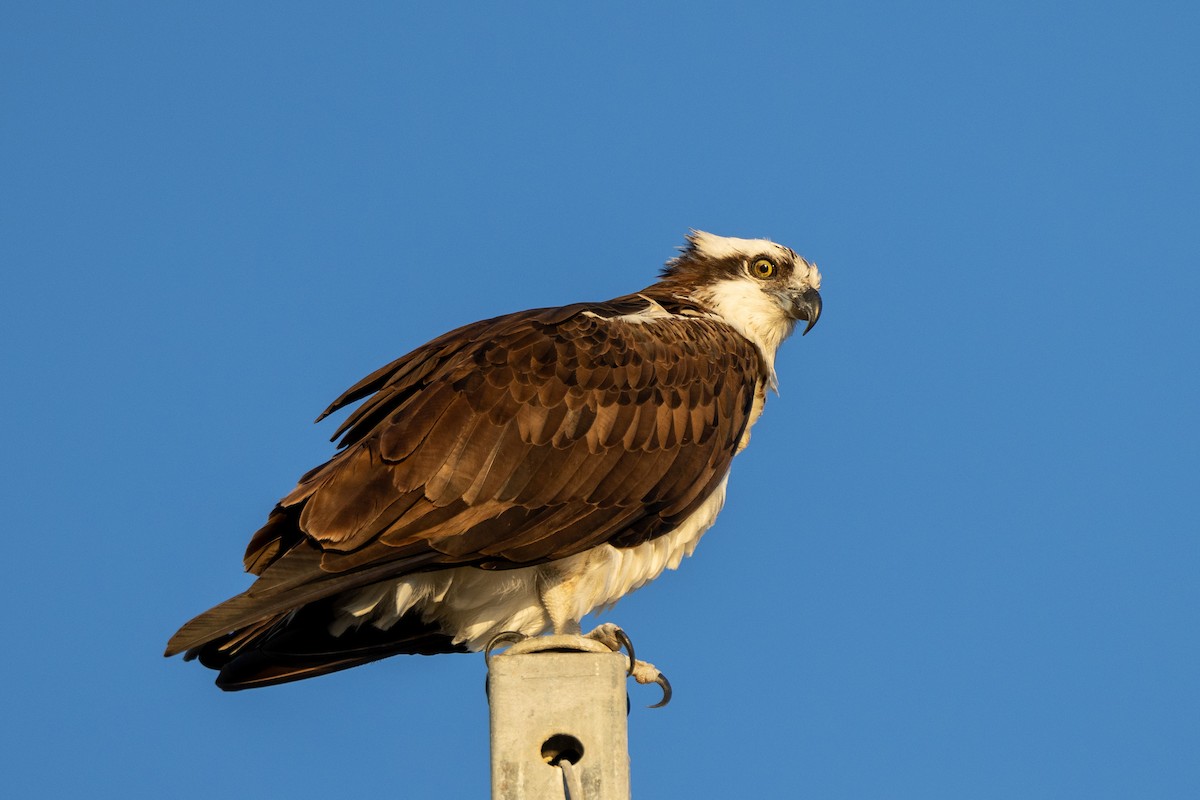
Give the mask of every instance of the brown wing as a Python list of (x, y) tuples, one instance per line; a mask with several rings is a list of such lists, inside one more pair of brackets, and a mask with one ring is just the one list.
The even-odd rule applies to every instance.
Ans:
[(763, 366), (753, 346), (726, 326), (703, 316), (624, 321), (618, 316), (647, 306), (642, 296), (612, 302), (523, 313), (477, 323), (441, 337), (364, 379), (331, 405), (325, 414), (374, 392), (339, 428), (341, 453), (304, 476), (250, 541), (246, 568), (262, 577), (249, 591), (189, 623), (170, 643), (175, 652), (237, 627), (338, 592), (416, 570), (470, 564), (492, 569), (522, 566), (558, 559), (606, 542), (628, 547), (669, 531), (707, 497), (724, 476), (746, 424)]

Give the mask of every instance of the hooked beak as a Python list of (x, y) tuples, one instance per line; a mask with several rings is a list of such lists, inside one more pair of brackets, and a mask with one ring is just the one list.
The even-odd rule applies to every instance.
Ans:
[(808, 323), (801, 335), (807, 334), (815, 325), (821, 314), (822, 308), (822, 302), (821, 297), (817, 290), (809, 288), (800, 294), (791, 295), (791, 316), (797, 320), (804, 320)]

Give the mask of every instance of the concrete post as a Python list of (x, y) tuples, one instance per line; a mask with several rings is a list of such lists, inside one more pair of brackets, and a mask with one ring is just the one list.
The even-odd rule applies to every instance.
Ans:
[(564, 791), (564, 771), (556, 765), (568, 762), (567, 776), (587, 800), (629, 800), (630, 790), (627, 728), (626, 657), (592, 640), (576, 636), (548, 636), (525, 640), (490, 658), (488, 680), (490, 711), (492, 798), (496, 800), (561, 800), (568, 795)]

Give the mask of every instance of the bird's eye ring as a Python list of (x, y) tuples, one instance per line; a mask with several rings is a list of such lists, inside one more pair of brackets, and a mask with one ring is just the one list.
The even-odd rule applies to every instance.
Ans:
[(755, 277), (761, 279), (769, 279), (775, 276), (776, 272), (776, 267), (774, 263), (768, 259), (764, 258), (759, 258), (751, 266), (751, 274)]

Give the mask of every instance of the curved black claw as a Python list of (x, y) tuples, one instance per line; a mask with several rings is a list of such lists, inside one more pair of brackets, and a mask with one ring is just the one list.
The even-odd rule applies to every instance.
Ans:
[(625, 649), (628, 653), (629, 663), (627, 674), (631, 676), (634, 674), (634, 667), (636, 663), (634, 648), (630, 639), (623, 629), (619, 628), (615, 628), (614, 635)]
[(485, 658), (485, 663), (490, 664), (491, 657), (494, 649), (505, 644), (515, 644), (530, 638), (522, 633), (515, 631), (503, 631), (491, 639), (487, 645), (484, 652)]
[(662, 699), (658, 703), (648, 706), (649, 709), (665, 707), (670, 701), (672, 697), (672, 689), (670, 683), (665, 676), (660, 672), (655, 681), (662, 689), (663, 693)]
[[(634, 647), (631, 640), (622, 628), (614, 627), (613, 635), (628, 653), (629, 663), (627, 671), (628, 676), (634, 676), (637, 663)], [(673, 694), (669, 680), (659, 671), (653, 682), (661, 687), (663, 694), (659, 702), (647, 707), (649, 708), (661, 708), (669, 703)]]

